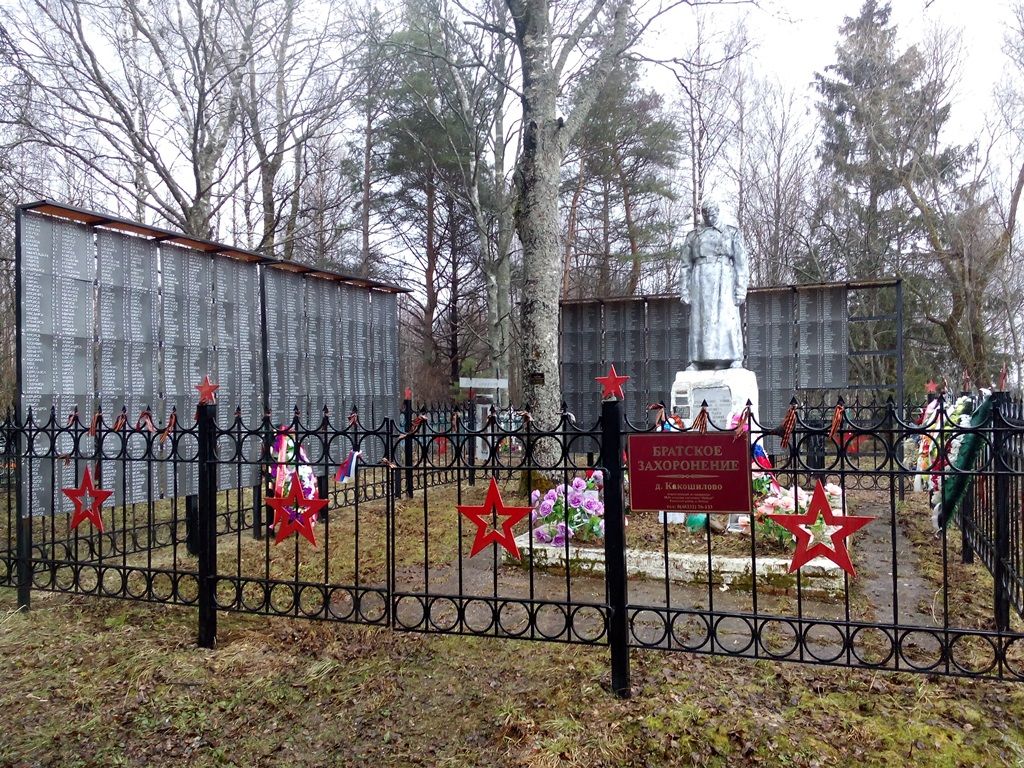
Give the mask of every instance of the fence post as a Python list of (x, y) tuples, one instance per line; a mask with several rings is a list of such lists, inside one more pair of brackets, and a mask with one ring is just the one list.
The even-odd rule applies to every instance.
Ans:
[(217, 570), (217, 518), (216, 405), (202, 404), (198, 406), (198, 468), (199, 472), (197, 506), (198, 601), (199, 620), (198, 645), (204, 648), (213, 648), (216, 640), (217, 618), (215, 597)]
[[(974, 477), (962, 499), (959, 512), (960, 516), (960, 521), (962, 560), (963, 564), (974, 564), (974, 551), (971, 541), (971, 528), (973, 528), (974, 496), (978, 486), (977, 477)], [(966, 407), (964, 415), (970, 415), (973, 411), (973, 402)], [(970, 396), (970, 392), (961, 392), (961, 396)]]
[[(17, 573), (17, 602), (20, 610), (30, 609), (32, 576), (31, 569), (31, 547), (32, 521), (28, 513), (28, 501), (25, 497), (26, 487), (23, 481), (25, 441), (23, 425), (15, 424), (15, 437), (15, 483), (17, 524), (16, 529)], [(31, 410), (26, 423), (31, 422)]]
[[(263, 517), (262, 513), (263, 497), (263, 484), (260, 482), (252, 487), (253, 511), (253, 524), (252, 535), (255, 540), (263, 539)], [(260, 475), (262, 480), (263, 466), (261, 462), (260, 469)]]
[(186, 535), (185, 540), (187, 553), (193, 556), (197, 556), (199, 552), (198, 499), (197, 495), (189, 495), (185, 497), (185, 519)]
[(631, 693), (628, 638), (627, 587), (622, 451), (622, 408), (619, 400), (607, 400), (602, 403), (600, 457), (604, 471), (605, 535), (605, 567), (607, 598), (609, 606), (608, 640), (611, 656), (612, 691), (618, 698), (629, 698)]
[(474, 398), (470, 397), (469, 402), (468, 420), (467, 427), (469, 446), (469, 486), (475, 486), (476, 478), (477, 444), (478, 439), (475, 433), (477, 428), (477, 421), (476, 404)]
[(413, 418), (413, 407), (411, 397), (406, 397), (403, 402), (404, 427), (403, 431), (406, 436), (404, 443), (405, 486), (406, 498), (413, 498), (414, 473), (413, 468), (414, 459), (412, 430)]
[(995, 552), (993, 567), (995, 625), (998, 631), (1009, 630), (1010, 603), (1006, 569), (1010, 548), (1011, 465), (1009, 456), (1010, 436), (1005, 414), (1010, 402), (1008, 392), (994, 392), (992, 396), (993, 404), (993, 420), (994, 470)]

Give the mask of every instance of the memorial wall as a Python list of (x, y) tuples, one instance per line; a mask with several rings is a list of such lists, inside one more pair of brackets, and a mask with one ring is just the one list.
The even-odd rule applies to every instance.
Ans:
[[(582, 427), (593, 427), (600, 409), (594, 377), (603, 374), (613, 362), (619, 372), (631, 376), (624, 405), (627, 418), (636, 426), (644, 425), (647, 404), (667, 400), (675, 373), (686, 368), (689, 308), (676, 297), (666, 296), (564, 302), (561, 315), (561, 368), (565, 402)], [(844, 285), (786, 287), (750, 290), (744, 307), (746, 367), (757, 374), (762, 422), (776, 425), (783, 417), (793, 396), (808, 390), (843, 392), (849, 385), (849, 321), (848, 288)]]
[[(156, 425), (164, 425), (175, 410), (179, 424), (190, 425), (199, 398), (195, 386), (207, 375), (218, 385), (219, 423), (226, 428), (239, 407), (244, 428), (257, 429), (267, 402), (275, 425), (291, 423), (296, 406), (303, 424), (320, 425), (325, 404), (336, 429), (344, 428), (350, 408), (357, 405), (365, 426), (397, 413), (397, 297), (393, 290), (374, 290), (325, 272), (296, 273), (253, 255), (251, 260), (235, 259), (27, 210), (21, 211), (18, 259), (20, 382), (20, 405), (23, 418), (30, 408), (37, 423), (46, 423), (52, 407), (61, 426), (76, 407), (83, 425), (90, 425), (97, 407), (102, 407), (106, 425), (117, 424), (123, 409), (128, 434), (148, 408)], [(170, 443), (135, 434), (128, 439), (128, 461), (101, 462), (102, 485), (113, 490), (116, 504), (197, 493), (195, 463), (170, 461)], [(27, 461), (22, 481), (31, 487), (32, 514), (48, 513), (52, 505), (67, 513), (71, 505), (58, 490), (77, 484), (75, 462)], [(245, 455), (253, 462), (219, 474), (221, 489), (257, 485), (259, 440), (245, 440)], [(183, 435), (178, 455), (195, 456), (195, 437)], [(58, 437), (58, 454), (74, 455), (71, 435)], [(92, 455), (95, 438), (83, 434), (78, 454)], [(120, 450), (120, 441), (106, 435), (103, 452), (110, 456)], [(224, 450), (233, 452), (233, 438), (223, 437)], [(152, 443), (155, 461), (146, 458), (147, 441)]]

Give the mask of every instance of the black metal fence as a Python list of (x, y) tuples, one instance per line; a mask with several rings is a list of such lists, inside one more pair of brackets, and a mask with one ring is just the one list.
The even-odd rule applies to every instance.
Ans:
[[(1024, 484), (1024, 429), (1020, 404), (997, 392), (988, 421), (972, 426), (904, 418), (895, 404), (795, 411), (788, 425), (749, 425), (752, 446), (763, 445), (774, 467), (758, 470), (763, 493), (721, 533), (711, 519), (689, 516), (686, 523), (627, 508), (629, 479), (623, 455), (629, 435), (657, 428), (624, 421), (621, 402), (605, 401), (597, 424), (586, 428), (565, 417), (552, 429), (541, 429), (525, 412), (481, 413), (468, 407), (416, 408), (406, 400), (400, 420), (364, 426), (356, 414), (307, 426), (297, 417), (287, 431), (218, 417), (216, 406), (200, 406), (193, 424), (130, 426), (124, 418), (87, 424), (52, 413), (3, 424), (0, 577), (27, 607), (35, 589), (197, 606), (201, 646), (215, 643), (217, 612), (228, 611), (385, 625), (401, 630), (609, 645), (614, 692), (629, 694), (629, 649), (644, 648), (870, 668), (1024, 680), (1022, 497)], [(856, 578), (820, 558), (790, 574), (793, 540), (771, 524), (765, 509), (801, 509), (818, 479), (829, 486), (835, 512), (875, 518), (850, 540)], [(931, 523), (937, 495), (908, 491), (921, 470), (916, 449), (927, 436), (942, 455), (969, 437), (982, 446), (970, 466), (938, 462), (926, 469), (938, 485), (959, 477), (967, 491), (948, 516), (961, 532)], [(72, 528), (73, 510), (59, 479), (82, 483), (88, 466), (97, 487), (113, 493), (101, 506), (99, 525), (87, 520)], [(314, 515), (280, 502), (293, 483), (303, 485), (302, 498), (325, 500)], [(494, 502), (492, 482), (506, 505), (532, 509), (506, 530)], [(150, 481), (141, 498), (115, 483), (158, 476), (171, 478), (164, 486)], [(198, 473), (198, 493), (179, 496), (177, 483), (186, 471)], [(361, 458), (353, 478), (331, 479), (357, 452)], [(514, 546), (498, 545), (502, 533), (514, 537)], [(255, 469), (260, 484), (244, 485)]]

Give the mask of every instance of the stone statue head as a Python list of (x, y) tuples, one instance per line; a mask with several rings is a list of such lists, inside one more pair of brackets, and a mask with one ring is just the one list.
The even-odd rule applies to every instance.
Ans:
[(705, 224), (709, 226), (716, 226), (719, 216), (719, 205), (714, 200), (709, 200), (702, 203), (701, 211)]

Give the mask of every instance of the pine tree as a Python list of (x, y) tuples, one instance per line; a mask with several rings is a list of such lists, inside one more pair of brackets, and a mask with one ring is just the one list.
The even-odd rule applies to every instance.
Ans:
[[(573, 235), (567, 239), (563, 292), (581, 296), (635, 295), (647, 264), (671, 257), (669, 243), (672, 227), (664, 204), (673, 199), (670, 174), (678, 162), (681, 138), (679, 127), (664, 108), (661, 95), (638, 86), (638, 68), (635, 62), (623, 62), (612, 72), (586, 121), (576, 136), (570, 155), (575, 155), (575, 172), (565, 183), (568, 201), (567, 230)], [(581, 227), (581, 221), (590, 221), (590, 227)]]
[[(911, 357), (909, 367), (933, 368), (944, 355), (936, 323), (928, 319), (944, 299), (935, 283), (935, 262), (946, 257), (928, 234), (928, 223), (915, 196), (915, 188), (926, 187), (938, 197), (957, 197), (969, 193), (958, 183), (971, 155), (962, 147), (942, 145), (942, 131), (949, 118), (948, 73), (929, 66), (929, 61), (916, 46), (900, 49), (889, 3), (866, 0), (857, 16), (845, 19), (836, 49), (836, 62), (815, 76), (823, 138), (819, 151), (823, 187), (814, 218), (814, 237), (810, 257), (797, 268), (807, 280), (870, 279), (891, 275), (905, 279), (907, 336), (920, 342), (911, 352), (932, 351), (932, 356)], [(881, 324), (858, 325), (856, 345), (865, 349), (884, 349), (894, 343), (894, 332)], [(893, 365), (873, 356), (861, 361), (871, 369), (858, 371), (864, 382), (893, 381)], [(858, 311), (875, 316), (893, 310), (892, 299), (877, 293)]]

